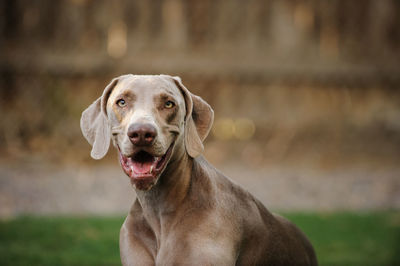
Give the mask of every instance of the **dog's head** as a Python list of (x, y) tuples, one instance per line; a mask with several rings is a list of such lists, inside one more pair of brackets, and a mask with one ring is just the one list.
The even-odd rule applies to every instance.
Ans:
[(114, 146), (118, 149), (120, 162), (123, 169), (137, 189), (148, 190), (154, 185), (167, 166), (170, 161), (176, 159), (185, 151), (190, 157), (195, 158), (203, 152), (203, 142), (210, 130), (213, 120), (213, 111), (209, 105), (199, 97), (189, 92), (182, 83), (179, 77), (173, 77), (166, 75), (125, 75), (114, 79), (104, 90), (102, 95), (82, 113), (81, 122), (82, 133), (92, 146), (91, 156), (96, 159), (101, 159), (107, 153), (111, 138)]

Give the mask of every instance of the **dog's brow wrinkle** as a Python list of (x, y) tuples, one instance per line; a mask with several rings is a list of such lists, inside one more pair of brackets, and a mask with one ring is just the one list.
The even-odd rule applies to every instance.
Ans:
[(173, 95), (173, 92), (170, 88), (166, 87), (161, 87), (161, 88), (165, 93), (164, 94), (171, 96)]
[(117, 98), (124, 97), (130, 97), (132, 101), (133, 100), (136, 100), (136, 94), (130, 90), (128, 89), (126, 89), (122, 91), (117, 97)]
[(165, 92), (160, 94), (159, 96), (162, 98), (174, 98), (173, 93), (169, 91), (167, 91)]

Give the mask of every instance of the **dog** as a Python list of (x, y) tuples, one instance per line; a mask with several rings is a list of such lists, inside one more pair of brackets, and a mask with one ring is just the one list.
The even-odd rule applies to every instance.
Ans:
[(92, 146), (91, 155), (94, 159), (101, 159), (107, 153), (111, 141), (118, 151), (120, 163), (136, 192), (137, 196), (120, 230), (120, 257), (123, 265), (256, 265), (318, 265), (313, 247), (305, 235), (292, 223), (280, 216), (270, 213), (262, 203), (244, 189), (227, 178), (210, 164), (202, 155), (204, 148), (203, 143), (212, 126), (214, 114), (212, 108), (201, 98), (191, 93), (183, 84), (180, 78), (167, 75), (130, 75), (116, 77), (106, 87), (101, 96), (83, 112), (80, 123), (83, 135)]

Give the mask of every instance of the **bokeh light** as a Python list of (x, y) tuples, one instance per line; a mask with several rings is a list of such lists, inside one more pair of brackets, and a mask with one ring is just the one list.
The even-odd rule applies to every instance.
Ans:
[(246, 118), (239, 118), (234, 121), (234, 134), (236, 137), (237, 138), (241, 140), (248, 140), (252, 138), (256, 130), (255, 125), (253, 120)]
[(109, 28), (108, 33), (107, 47), (107, 51), (110, 56), (114, 58), (120, 58), (126, 54), (127, 50), (127, 27), (125, 23), (121, 21), (115, 21), (117, 22), (113, 22)]

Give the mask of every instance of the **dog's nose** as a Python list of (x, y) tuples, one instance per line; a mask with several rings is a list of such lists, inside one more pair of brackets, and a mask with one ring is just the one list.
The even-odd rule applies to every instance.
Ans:
[(136, 123), (129, 126), (127, 134), (130, 140), (134, 145), (141, 146), (147, 146), (153, 144), (154, 141), (157, 135), (157, 132), (155, 127), (150, 124), (146, 124)]

